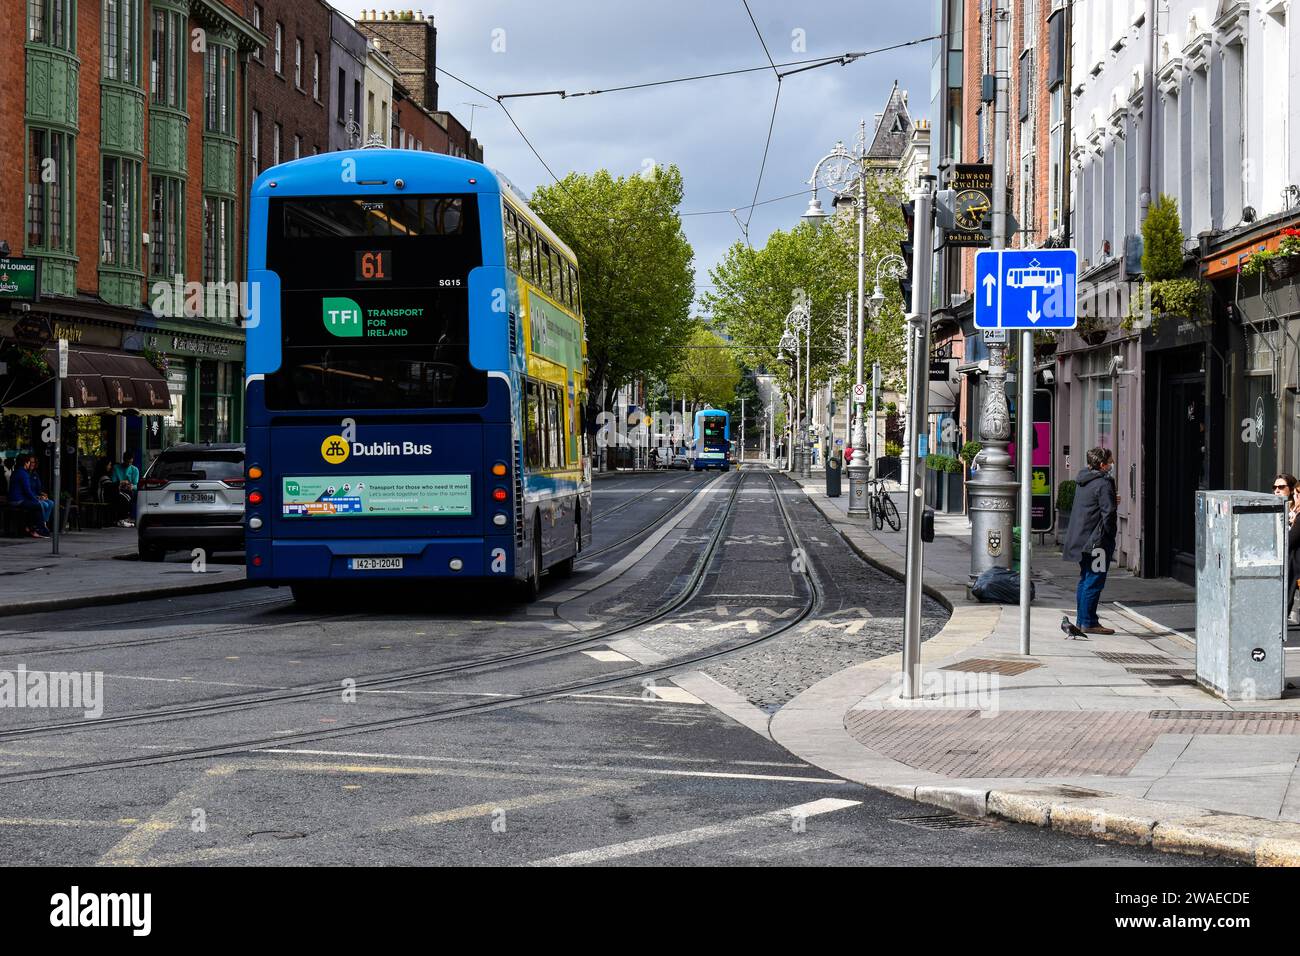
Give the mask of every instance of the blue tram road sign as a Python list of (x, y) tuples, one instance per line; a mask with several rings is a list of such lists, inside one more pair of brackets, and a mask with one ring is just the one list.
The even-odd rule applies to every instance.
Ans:
[(1074, 329), (1077, 324), (1077, 288), (1078, 254), (1072, 249), (982, 250), (976, 254), (975, 327), (981, 329)]

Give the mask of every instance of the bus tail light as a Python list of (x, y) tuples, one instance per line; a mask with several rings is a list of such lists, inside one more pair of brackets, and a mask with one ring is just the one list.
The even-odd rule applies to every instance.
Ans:
[(261, 504), (263, 500), (263, 494), (259, 491), (254, 491), (249, 493), (247, 499), (249, 504), (253, 505), (257, 505)]
[(508, 493), (506, 489), (498, 487), (493, 490), (492, 496), (495, 501), (502, 502), (507, 501)]
[(496, 462), (491, 468), (491, 473), (497, 477), (504, 477), (507, 473), (507, 467), (505, 463), (501, 462)]

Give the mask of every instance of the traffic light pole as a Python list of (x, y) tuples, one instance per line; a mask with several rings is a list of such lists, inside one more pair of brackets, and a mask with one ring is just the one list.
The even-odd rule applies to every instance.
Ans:
[(920, 636), (923, 601), (922, 584), (923, 566), (922, 518), (924, 509), (923, 470), (915, 465), (919, 436), (925, 432), (928, 415), (928, 359), (930, 348), (930, 336), (934, 237), (933, 232), (933, 177), (926, 176), (923, 180), (915, 202), (915, 239), (913, 253), (912, 307), (908, 316), (908, 339), (910, 346), (910, 363), (908, 417), (904, 457), (912, 462), (907, 479), (908, 494), (907, 505), (905, 620), (903, 655), (904, 684), (900, 694), (905, 700), (920, 697)]

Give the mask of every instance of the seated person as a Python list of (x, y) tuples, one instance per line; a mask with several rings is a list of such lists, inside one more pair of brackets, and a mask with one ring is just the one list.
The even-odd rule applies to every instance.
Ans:
[(108, 499), (117, 517), (118, 527), (134, 527), (135, 500), (139, 477), (139, 471), (133, 463), (133, 454), (127, 451), (123, 456), (121, 463), (114, 465), (110, 476), (112, 487)]
[(9, 506), (17, 509), (24, 515), (25, 525), (22, 532), (31, 537), (46, 537), (50, 534), (46, 521), (46, 512), (38, 491), (34, 490), (32, 482), (36, 459), (29, 455), (20, 455), (10, 478), (8, 493)]

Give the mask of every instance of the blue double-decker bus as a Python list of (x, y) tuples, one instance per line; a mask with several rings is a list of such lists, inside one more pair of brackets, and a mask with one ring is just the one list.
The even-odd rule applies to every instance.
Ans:
[(313, 156), (267, 169), (252, 186), (248, 274), (257, 291), (247, 333), (246, 550), (250, 581), (291, 587), (300, 602), (328, 595), (342, 582), (396, 579), (467, 578), (513, 581), (535, 598), (544, 572), (568, 574), (579, 551), (590, 543), (590, 468), (585, 426), (586, 350), (576, 258), (506, 181), (483, 165), (437, 154), (378, 147)]
[(729, 471), (730, 463), (729, 415), (725, 410), (713, 409), (704, 409), (695, 414), (692, 450), (692, 468), (698, 471), (710, 468), (717, 468), (724, 472)]

